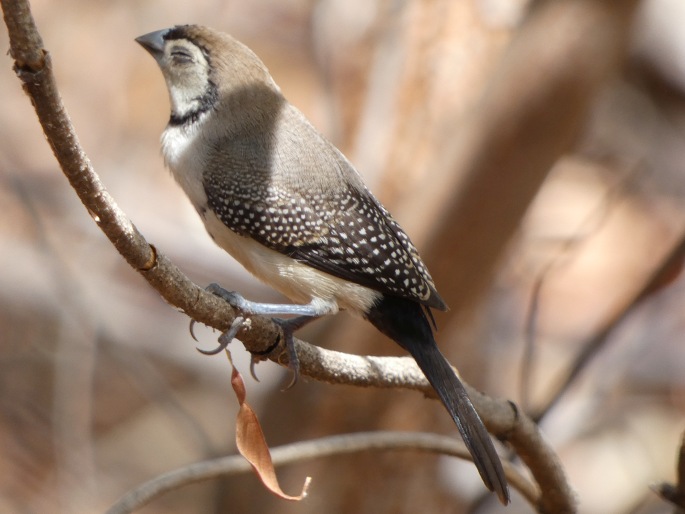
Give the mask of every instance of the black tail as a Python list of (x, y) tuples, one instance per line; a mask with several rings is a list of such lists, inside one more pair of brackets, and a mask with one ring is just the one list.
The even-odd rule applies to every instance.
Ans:
[(403, 298), (385, 296), (378, 304), (367, 313), (367, 319), (382, 332), (399, 344), (410, 353), (440, 398), (456, 424), (480, 474), (486, 487), (496, 493), (503, 504), (509, 503), (509, 493), (502, 465), (488, 433), (473, 406), (464, 387), (456, 374), (438, 348), (425, 312), (420, 304)]

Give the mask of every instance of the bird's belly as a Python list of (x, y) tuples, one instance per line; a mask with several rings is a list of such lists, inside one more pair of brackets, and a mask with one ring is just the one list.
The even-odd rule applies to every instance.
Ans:
[(230, 254), (251, 273), (296, 303), (308, 303), (313, 299), (318, 298), (337, 305), (339, 309), (348, 310), (355, 314), (363, 315), (380, 299), (381, 293), (366, 287), (333, 276), (301, 263), (290, 257), (270, 249), (248, 237), (240, 236), (225, 226), (211, 211), (207, 211), (204, 220), (206, 228), (216, 243)]

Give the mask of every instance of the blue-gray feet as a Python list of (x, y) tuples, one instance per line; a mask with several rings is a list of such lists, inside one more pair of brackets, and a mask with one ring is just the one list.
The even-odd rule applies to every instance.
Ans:
[[(273, 318), (271, 319), (281, 327), (285, 346), (288, 357), (288, 364), (293, 373), (293, 377), (286, 389), (291, 388), (297, 381), (299, 377), (299, 360), (295, 347), (293, 333), (307, 324), (324, 315), (334, 312), (338, 307), (334, 304), (327, 304), (320, 301), (314, 301), (307, 305), (289, 304), (280, 304), (258, 303), (247, 300), (237, 292), (224, 290), (219, 284), (212, 283), (205, 290), (218, 296), (245, 315), (292, 315), (297, 317), (287, 319)], [(209, 351), (198, 350), (207, 355), (213, 355), (225, 349), (242, 325), (242, 320), (234, 332), (232, 327), (219, 338), (219, 345), (216, 349)], [(259, 356), (254, 356), (250, 370), (252, 375), (256, 379), (253, 367)], [(276, 341), (273, 348), (277, 346), (280, 341)]]

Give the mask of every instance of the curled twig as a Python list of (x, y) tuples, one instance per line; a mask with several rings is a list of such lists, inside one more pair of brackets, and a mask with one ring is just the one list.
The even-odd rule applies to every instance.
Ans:
[[(271, 454), (274, 465), (278, 466), (325, 457), (369, 451), (410, 450), (448, 455), (466, 459), (471, 458), (465, 446), (453, 438), (429, 433), (411, 433), (378, 431), (334, 436), (281, 446), (272, 449)], [(189, 484), (218, 477), (245, 473), (251, 470), (250, 464), (240, 456), (234, 455), (200, 462), (168, 472), (140, 485), (127, 493), (108, 510), (106, 514), (128, 514), (167, 492)], [(539, 502), (539, 491), (536, 486), (526, 479), (510, 464), (505, 462), (504, 467), (509, 483), (514, 487), (534, 506)]]

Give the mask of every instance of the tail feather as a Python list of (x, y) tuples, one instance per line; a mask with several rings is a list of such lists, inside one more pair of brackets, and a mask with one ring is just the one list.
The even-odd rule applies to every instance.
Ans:
[(445, 358), (434, 344), (430, 346), (421, 341), (421, 344), (415, 345), (413, 351), (408, 349), (435, 390), (457, 426), (479, 472), (487, 488), (495, 492), (504, 504), (508, 503), (509, 495), (502, 465), (490, 438), (463, 385)]
[(501, 502), (506, 505), (509, 501), (509, 493), (502, 465), (491, 440), (464, 387), (453, 369), (437, 347), (430, 325), (420, 305), (412, 301), (394, 297), (384, 297), (367, 315), (368, 320), (410, 353), (436, 392), (454, 421), (469, 451), (486, 487), (497, 494)]

